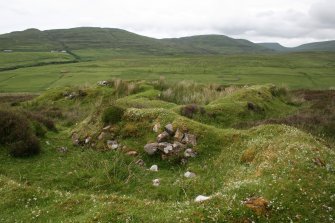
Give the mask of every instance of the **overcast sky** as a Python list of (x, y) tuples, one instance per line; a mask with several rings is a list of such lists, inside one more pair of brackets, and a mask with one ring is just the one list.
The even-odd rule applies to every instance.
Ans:
[(222, 34), (237, 38), (244, 38), (256, 42), (278, 42), (286, 46), (295, 46), (303, 43), (335, 39), (335, 0), (123, 0), (119, 1), (111, 0), (0, 0), (0, 33), (4, 33), (31, 28), (45, 29), (66, 28), (85, 26), (120, 28), (140, 34), (156, 38), (177, 37), (204, 34)]

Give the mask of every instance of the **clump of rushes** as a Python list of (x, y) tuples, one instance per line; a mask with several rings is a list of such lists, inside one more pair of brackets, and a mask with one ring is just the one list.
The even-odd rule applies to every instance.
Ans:
[(115, 94), (117, 98), (120, 97), (127, 95), (129, 95), (135, 93), (139, 91), (139, 85), (133, 82), (126, 81), (119, 79), (115, 79), (110, 81), (110, 85), (115, 89)]
[(221, 96), (225, 94), (225, 91), (222, 91), (218, 86), (198, 84), (192, 81), (181, 81), (181, 82), (170, 85), (167, 89), (163, 90), (160, 96), (162, 100), (173, 102), (177, 104), (207, 104), (211, 101), (216, 99)]
[(102, 121), (106, 124), (115, 124), (121, 121), (125, 110), (119, 106), (113, 105), (105, 110), (102, 115)]
[(0, 110), (0, 144), (8, 148), (11, 155), (15, 157), (23, 157), (35, 155), (40, 152), (40, 145), (38, 140), (36, 136), (33, 131), (32, 126), (28, 119), (24, 116), (16, 112)]

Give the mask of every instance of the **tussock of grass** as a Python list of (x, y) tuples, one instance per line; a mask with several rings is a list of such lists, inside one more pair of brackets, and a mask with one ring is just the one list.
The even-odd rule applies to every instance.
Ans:
[(177, 104), (207, 104), (211, 101), (215, 100), (221, 96), (225, 95), (225, 92), (221, 90), (220, 86), (216, 85), (208, 85), (208, 86), (195, 83), (191, 81), (182, 81), (169, 86), (164, 90), (163, 90), (160, 96), (161, 99), (166, 101), (173, 102)]

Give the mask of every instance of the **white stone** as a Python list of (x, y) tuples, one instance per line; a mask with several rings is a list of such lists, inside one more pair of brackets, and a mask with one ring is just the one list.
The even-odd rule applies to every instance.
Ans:
[(157, 172), (158, 170), (158, 166), (156, 165), (152, 165), (149, 170), (152, 171)]
[(184, 177), (189, 178), (197, 177), (196, 176), (196, 174), (192, 172), (188, 171), (184, 174)]
[(164, 148), (164, 153), (167, 154), (171, 151), (173, 150), (173, 149), (172, 145), (169, 145)]
[(117, 141), (109, 140), (107, 142), (107, 147), (110, 149), (114, 150), (118, 148), (119, 147), (119, 143), (118, 145)]
[(91, 137), (87, 137), (85, 140), (85, 144), (87, 144), (91, 141)]
[(195, 198), (195, 202), (201, 202), (211, 199), (211, 197), (200, 195)]
[(160, 124), (158, 123), (154, 125), (153, 130), (155, 133), (159, 133), (158, 132), (160, 128)]
[(155, 179), (151, 182), (153, 182), (153, 186), (157, 186), (156, 187), (160, 185), (160, 180), (159, 179)]
[(187, 158), (191, 157), (195, 157), (196, 155), (194, 151), (190, 148), (189, 148), (185, 150), (184, 153), (184, 157), (188, 157)]

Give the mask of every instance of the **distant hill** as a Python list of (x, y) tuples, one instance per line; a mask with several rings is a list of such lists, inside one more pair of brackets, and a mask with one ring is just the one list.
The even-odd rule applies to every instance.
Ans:
[(166, 54), (170, 51), (174, 52), (175, 51), (179, 52), (178, 48), (165, 43), (156, 39), (142, 36), (120, 29), (103, 28), (84, 27), (80, 28), (66, 29), (61, 29), (41, 31), (36, 29), (30, 29), (19, 32), (13, 32), (8, 34), (0, 35), (0, 49), (3, 50), (8, 49), (20, 51), (40, 51), (63, 50), (95, 49), (108, 48), (121, 48), (124, 50), (132, 52), (146, 52), (150, 53), (159, 52), (163, 49)]
[(266, 48), (271, 49), (278, 52), (305, 52), (309, 51), (314, 52), (326, 51), (335, 52), (335, 42), (334, 40), (332, 41), (316, 42), (312, 43), (304, 44), (297, 47), (291, 47), (293, 48), (285, 47), (283, 46), (278, 43), (258, 43), (258, 45), (259, 45)]
[(166, 41), (180, 45), (188, 46), (189, 48), (196, 49), (206, 52), (210, 54), (219, 54), (242, 53), (249, 53), (270, 52), (270, 50), (264, 47), (258, 45), (249, 41), (241, 39), (235, 39), (222, 35), (200, 35), (198, 36), (184, 37), (180, 38), (166, 39), (164, 40)]
[(266, 48), (276, 51), (287, 51), (288, 49), (288, 48), (283, 46), (278, 43), (258, 43), (258, 45), (259, 45)]
[(175, 39), (157, 39), (143, 36), (120, 29), (106, 28), (82, 27), (81, 28), (61, 29), (41, 31), (36, 29), (29, 29), (24, 31), (16, 32), (0, 35), (0, 51), (7, 49), (21, 51), (40, 51), (63, 50), (98, 49), (104, 49), (108, 48), (121, 49), (128, 52), (156, 54), (220, 54), (243, 53), (268, 52), (269, 50), (246, 40), (240, 40), (234, 39), (221, 35), (212, 35), (188, 37)]
[(304, 44), (300, 46), (293, 48), (294, 51), (335, 51), (335, 40), (331, 40), (333, 41), (316, 42), (312, 43)]
[(294, 48), (286, 48), (277, 43), (261, 43), (257, 44), (243, 39), (235, 39), (222, 35), (202, 35), (178, 38), (158, 39), (143, 36), (120, 29), (111, 28), (79, 27), (81, 28), (64, 29), (60, 29), (41, 31), (37, 29), (28, 29), (24, 31), (19, 31), (6, 34), (0, 35), (0, 51), (8, 50), (21, 51), (42, 51), (65, 50), (70, 51), (75, 50), (110, 49), (132, 54), (167, 55), (198, 54), (228, 54), (251, 53), (291, 52), (310, 51), (335, 51), (335, 41), (331, 41), (307, 44)]

